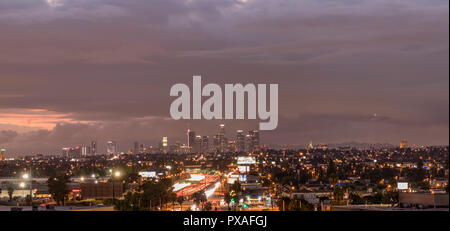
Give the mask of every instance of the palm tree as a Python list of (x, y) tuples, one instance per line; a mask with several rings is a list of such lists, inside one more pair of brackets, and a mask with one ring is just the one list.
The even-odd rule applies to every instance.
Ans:
[(13, 185), (9, 185), (7, 189), (8, 194), (9, 198), (10, 203), (11, 202), (13, 197), (14, 189), (12, 186)]

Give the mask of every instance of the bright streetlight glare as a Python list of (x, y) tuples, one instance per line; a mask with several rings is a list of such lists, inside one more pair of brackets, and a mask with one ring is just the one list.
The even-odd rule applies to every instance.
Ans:
[(23, 174), (23, 178), (26, 179), (30, 178), (29, 177), (28, 173), (24, 173), (26, 174)]
[(24, 188), (25, 187), (25, 183), (23, 182), (21, 182), (20, 185), (21, 188)]
[(119, 177), (121, 173), (118, 171), (116, 171), (115, 174), (116, 177)]

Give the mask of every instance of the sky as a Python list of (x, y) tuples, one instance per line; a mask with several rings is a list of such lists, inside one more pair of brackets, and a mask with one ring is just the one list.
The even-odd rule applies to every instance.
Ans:
[(410, 144), (427, 145), (447, 145), (449, 138), (449, 0), (147, 0), (1, 0), (0, 5), (0, 148), (7, 148), (7, 156), (61, 153), (61, 147), (87, 145), (94, 139), (99, 143), (99, 151), (104, 153), (107, 139), (117, 141), (119, 151), (127, 151), (136, 142), (156, 145), (162, 136), (169, 136), (169, 142), (184, 141), (187, 127), (202, 135), (217, 134), (219, 123), (225, 123), (228, 137), (233, 140), (236, 129), (258, 129), (258, 120), (233, 121), (192, 121), (171, 119), (169, 109), (174, 97), (169, 96), (170, 87), (177, 83), (191, 84), (193, 75), (201, 75), (203, 83), (279, 84), (279, 122), (276, 130), (261, 132), (261, 142), (268, 144), (291, 144), (361, 142), (397, 144), (405, 138)]

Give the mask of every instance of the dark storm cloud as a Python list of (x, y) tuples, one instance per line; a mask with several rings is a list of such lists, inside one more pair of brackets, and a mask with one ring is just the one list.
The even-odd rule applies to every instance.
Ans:
[[(14, 121), (14, 115), (6, 116), (7, 111), (47, 109), (56, 117), (45, 121), (53, 121), (56, 127), (30, 131), (29, 124), (0, 121), (0, 131), (18, 131), (17, 136), (2, 139), (12, 153), (43, 152), (57, 152), (61, 146), (87, 144), (92, 137), (100, 140), (115, 139), (121, 144), (128, 144), (135, 140), (157, 143), (163, 134), (182, 140), (188, 121), (168, 121), (170, 98), (168, 92), (173, 84), (181, 82), (191, 84), (193, 74), (202, 74), (204, 83), (278, 83), (280, 88), (280, 125), (277, 130), (261, 134), (265, 143), (305, 143), (315, 139), (323, 142), (358, 141), (381, 141), (396, 143), (406, 137), (411, 143), (426, 144), (448, 144), (449, 90), (448, 1), (386, 1), (346, 1), (324, 0), (289, 1), (223, 0), (219, 1), (197, 0), (174, 1), (64, 0), (6, 0), (0, 2), (0, 111), (8, 121)], [(212, 135), (216, 130), (218, 121), (191, 122), (190, 127), (203, 134)], [(236, 128), (255, 129), (257, 123), (225, 121), (232, 137)], [(376, 122), (371, 118), (375, 114), (379, 115)], [(126, 151), (128, 145), (122, 145), (121, 151)], [(374, 123), (378, 124), (377, 128), (370, 129)]]

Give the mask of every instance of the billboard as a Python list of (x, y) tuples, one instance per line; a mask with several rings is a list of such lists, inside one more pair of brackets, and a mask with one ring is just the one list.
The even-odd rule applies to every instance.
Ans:
[(406, 190), (410, 187), (408, 187), (408, 183), (406, 182), (398, 182), (397, 185), (397, 189), (402, 190)]
[(250, 171), (250, 167), (248, 166), (238, 166), (239, 173), (246, 173)]
[(155, 178), (156, 176), (156, 172), (154, 171), (147, 171), (145, 172), (139, 172), (139, 174), (141, 177), (150, 178)]
[(249, 156), (241, 156), (243, 157), (238, 157), (237, 162), (238, 165), (248, 165), (255, 164), (256, 162), (255, 157)]

